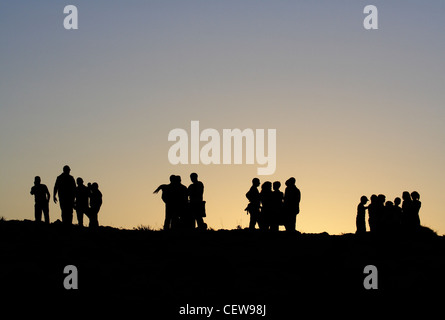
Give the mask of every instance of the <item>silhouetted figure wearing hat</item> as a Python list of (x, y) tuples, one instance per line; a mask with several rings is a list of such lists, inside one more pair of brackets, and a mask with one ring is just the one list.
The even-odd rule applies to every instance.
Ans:
[(260, 213), (260, 195), (258, 189), (259, 184), (260, 186), (260, 181), (257, 177), (252, 180), (252, 185), (248, 192), (246, 193), (246, 197), (249, 201), (249, 203), (245, 210), (249, 215), (250, 213), (250, 219), (249, 228), (250, 230), (254, 230), (257, 223), (259, 223)]
[(101, 207), (103, 201), (102, 198), (102, 194), (97, 183), (95, 182), (91, 184), (90, 197), (90, 207), (88, 212), (89, 222), (89, 227), (94, 229), (98, 227), (99, 226), (98, 219), (98, 214)]
[(290, 177), (286, 182), (286, 187), (284, 197), (284, 210), (287, 222), (286, 223), (286, 231), (296, 231), (296, 217), (300, 211), (299, 205), (301, 198), (301, 193), (299, 189), (295, 186), (296, 181), (294, 177)]
[(43, 211), (44, 219), (45, 223), (48, 224), (50, 223), (49, 212), (49, 208), (50, 194), (48, 189), (46, 185), (41, 183), (41, 178), (37, 175), (34, 180), (34, 185), (31, 189), (30, 194), (34, 195), (35, 201), (35, 222), (41, 222), (42, 214)]
[(75, 192), (76, 186), (74, 178), (70, 174), (70, 168), (67, 164), (63, 168), (63, 173), (57, 177), (54, 187), (53, 197), (56, 204), (57, 202), (57, 195), (58, 193), (61, 211), (61, 215), (63, 224), (68, 226), (72, 225), (73, 212), (75, 196)]
[(90, 190), (86, 185), (85, 187), (84, 182), (82, 178), (78, 177), (76, 180), (77, 184), (75, 195), (75, 208), (77, 216), (78, 222), (79, 227), (83, 227), (83, 218), (84, 214), (88, 216), (89, 204)]
[(196, 222), (198, 229), (205, 230), (207, 229), (207, 225), (204, 223), (203, 218), (206, 217), (205, 208), (205, 201), (203, 201), (204, 186), (202, 182), (198, 180), (198, 175), (195, 173), (191, 173), (190, 178), (193, 183), (188, 186), (189, 204), (189, 209), (192, 216), (194, 220), (193, 223), (193, 228)]
[(356, 226), (356, 234), (358, 235), (362, 235), (366, 233), (366, 224), (365, 219), (366, 211), (367, 207), (365, 206), (368, 201), (368, 199), (365, 195), (360, 198), (360, 202), (357, 207)]

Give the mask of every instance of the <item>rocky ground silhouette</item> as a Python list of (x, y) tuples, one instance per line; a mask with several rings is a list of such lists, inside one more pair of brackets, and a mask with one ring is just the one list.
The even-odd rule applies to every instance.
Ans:
[[(445, 238), (424, 227), (417, 235), (390, 237), (374, 237), (368, 233), (361, 237), (351, 234), (337, 235), (321, 234), (277, 233), (243, 230), (225, 230), (196, 232), (169, 232), (145, 230), (130, 230), (102, 227), (97, 230), (81, 229), (76, 226), (68, 230), (59, 224), (44, 225), (26, 221), (0, 221), (0, 238), (1, 260), (0, 266), (1, 302), (12, 301), (24, 306), (37, 305), (42, 314), (55, 307), (71, 311), (88, 313), (118, 310), (165, 318), (195, 319), (208, 317), (208, 315), (180, 315), (181, 307), (214, 307), (212, 318), (259, 318), (282, 319), (299, 316), (302, 312), (335, 316), (359, 308), (367, 313), (393, 309), (395, 313), (411, 310), (412, 306), (427, 307), (422, 303), (430, 296), (437, 296), (445, 284)], [(252, 305), (266, 305), (266, 315), (226, 315), (223, 311), (225, 305)], [(364, 267), (374, 265), (378, 271), (378, 289), (364, 289)], [(68, 274), (63, 272), (66, 265), (74, 265), (78, 272), (78, 289), (66, 290), (63, 284)]]

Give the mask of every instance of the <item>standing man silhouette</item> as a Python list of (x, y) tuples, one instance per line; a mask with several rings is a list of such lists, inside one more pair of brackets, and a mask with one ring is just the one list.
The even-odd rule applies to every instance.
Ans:
[(191, 173), (190, 178), (193, 183), (188, 186), (189, 203), (189, 207), (193, 220), (194, 218), (193, 225), (194, 228), (195, 220), (197, 225), (198, 229), (205, 230), (207, 229), (207, 225), (203, 222), (203, 217), (206, 217), (205, 208), (205, 201), (203, 201), (204, 186), (202, 182), (198, 180), (198, 175), (195, 173)]
[(246, 209), (245, 209), (250, 216), (250, 221), (249, 228), (250, 230), (254, 230), (257, 223), (259, 223), (260, 213), (260, 194), (258, 190), (258, 188), (260, 185), (260, 181), (257, 177), (252, 180), (252, 185), (248, 192), (247, 191), (246, 196), (249, 201), (249, 203)]
[(395, 227), (397, 232), (400, 231), (401, 224), (402, 218), (402, 209), (400, 206), (401, 202), (401, 198), (400, 197), (396, 197), (394, 200), (394, 204), (395, 220)]
[(370, 198), (370, 203), (368, 206), (368, 222), (370, 230), (371, 233), (376, 234), (378, 228), (378, 224), (377, 220), (378, 220), (377, 214), (378, 216), (378, 211), (377, 206), (378, 198), (376, 194), (372, 194)]
[(402, 207), (402, 226), (404, 231), (410, 231), (413, 229), (412, 226), (412, 218), (414, 210), (413, 202), (410, 194), (407, 190), (402, 193), (402, 200), (403, 198)]
[(356, 226), (356, 234), (361, 235), (366, 233), (366, 224), (365, 219), (366, 211), (367, 207), (365, 206), (368, 201), (368, 199), (365, 195), (360, 198), (360, 202), (357, 207)]
[(82, 178), (78, 177), (76, 180), (77, 184), (75, 195), (75, 208), (77, 216), (78, 222), (79, 227), (83, 227), (83, 216), (88, 214), (89, 205), (89, 201), (90, 191), (88, 187), (84, 185), (84, 182)]
[(279, 225), (283, 225), (284, 224), (283, 213), (283, 199), (284, 195), (282, 191), (280, 191), (281, 184), (279, 181), (275, 181), (273, 184), (272, 201), (273, 208), (271, 226), (271, 230), (276, 231), (280, 230), (279, 229)]
[(90, 193), (90, 205), (88, 217), (89, 217), (89, 228), (96, 228), (99, 226), (98, 219), (98, 214), (102, 204), (102, 194), (96, 182), (95, 182), (91, 184)]
[(176, 175), (174, 179), (174, 183), (172, 185), (172, 199), (173, 209), (175, 213), (174, 215), (179, 217), (179, 227), (185, 229), (192, 229), (192, 222), (194, 226), (193, 218), (188, 210), (188, 190), (186, 186), (182, 184), (180, 175)]
[(272, 183), (269, 181), (267, 181), (262, 184), (261, 189), (260, 195), (261, 207), (260, 225), (260, 229), (265, 230), (269, 230), (272, 224), (272, 220), (274, 212), (273, 211), (273, 200)]
[(30, 194), (34, 195), (35, 201), (35, 218), (36, 222), (40, 222), (42, 217), (42, 211), (43, 211), (45, 223), (48, 224), (50, 223), (49, 216), (49, 208), (50, 194), (48, 189), (46, 185), (41, 183), (41, 178), (37, 175), (34, 180), (34, 185), (31, 189)]
[(76, 186), (74, 178), (70, 174), (70, 168), (67, 164), (63, 168), (63, 173), (58, 176), (55, 183), (53, 195), (55, 204), (57, 201), (57, 193), (59, 196), (59, 200), (60, 204), (62, 221), (64, 225), (71, 226), (72, 224), (73, 212), (75, 196), (75, 192)]
[(419, 213), (421, 206), (420, 198), (420, 194), (416, 191), (414, 191), (411, 193), (412, 203), (412, 226), (413, 230), (417, 230), (419, 229), (421, 225), (420, 222), (420, 218)]
[(301, 193), (299, 189), (295, 186), (296, 180), (293, 176), (286, 181), (286, 186), (284, 198), (284, 208), (286, 216), (287, 223), (286, 224), (286, 230), (291, 231), (296, 231), (296, 217), (300, 211), (299, 205), (301, 198)]
[(170, 181), (170, 184), (162, 184), (152, 193), (156, 194), (160, 191), (162, 191), (162, 195), (161, 197), (165, 204), (165, 211), (164, 230), (168, 230), (176, 228), (178, 225), (179, 220), (179, 216), (175, 217), (174, 207), (172, 201), (173, 197), (172, 196), (173, 183), (174, 185), (176, 177), (174, 174), (169, 177)]
[(176, 175), (170, 175), (170, 184), (164, 184), (159, 186), (153, 193), (156, 194), (162, 190), (162, 199), (165, 203), (165, 213), (164, 230), (178, 229), (184, 226), (187, 227), (187, 215), (186, 211), (187, 207), (188, 195), (187, 187), (183, 186), (181, 182), (181, 177)]

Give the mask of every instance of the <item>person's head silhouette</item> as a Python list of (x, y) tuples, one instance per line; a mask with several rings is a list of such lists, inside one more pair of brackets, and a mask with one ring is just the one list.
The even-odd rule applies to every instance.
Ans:
[(34, 185), (36, 185), (36, 186), (41, 184), (41, 178), (38, 176), (36, 176), (34, 180)]
[(368, 202), (368, 198), (366, 196), (362, 196), (360, 199), (360, 203), (364, 205), (365, 204)]
[(380, 205), (384, 205), (386, 200), (386, 196), (382, 194), (379, 194), (378, 197), (378, 201)]
[(385, 207), (389, 208), (393, 208), (394, 207), (394, 203), (392, 201), (388, 201), (385, 203)]
[(261, 189), (267, 191), (271, 191), (272, 187), (272, 183), (269, 181), (267, 181), (263, 183), (261, 187)]
[(399, 206), (401, 203), (401, 199), (398, 197), (397, 196), (394, 200), (394, 204), (395, 206)]
[(273, 190), (275, 191), (279, 191), (279, 190), (281, 186), (281, 185), (280, 181), (275, 181), (273, 184)]
[(294, 186), (296, 182), (296, 179), (293, 177), (292, 177), (288, 179), (285, 184), (289, 187), (290, 186)]
[(413, 191), (411, 194), (412, 199), (414, 200), (418, 200), (420, 199), (420, 195), (417, 191)]
[(198, 181), (198, 177), (197, 173), (191, 173), (190, 176), (191, 181), (194, 183)]
[(68, 174), (69, 174), (71, 169), (70, 168), (68, 165), (65, 165), (63, 168), (63, 173)]
[(257, 178), (253, 178), (252, 180), (252, 184), (255, 188), (256, 187), (260, 186), (260, 180)]
[(80, 177), (79, 176), (76, 180), (78, 186), (79, 186), (83, 185), (83, 181), (84, 182), (82, 178)]
[(411, 201), (411, 196), (409, 192), (408, 191), (404, 191), (402, 194), (402, 199), (405, 201)]

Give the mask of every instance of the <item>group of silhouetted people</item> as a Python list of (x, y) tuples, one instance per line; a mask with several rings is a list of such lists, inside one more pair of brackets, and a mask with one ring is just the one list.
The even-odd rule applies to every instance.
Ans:
[[(98, 219), (98, 214), (102, 204), (102, 194), (96, 182), (85, 186), (82, 178), (77, 178), (77, 187), (75, 180), (70, 174), (71, 169), (67, 165), (63, 167), (63, 173), (57, 177), (54, 187), (53, 198), (55, 203), (59, 202), (61, 213), (62, 223), (67, 226), (71, 226), (73, 221), (73, 211), (76, 210), (77, 218), (79, 226), (83, 228), (83, 215), (89, 217), (89, 228), (95, 228), (99, 226)], [(43, 211), (45, 223), (50, 224), (49, 211), (49, 206), (50, 194), (47, 186), (41, 183), (41, 178), (36, 176), (30, 194), (35, 196), (35, 220), (40, 223)]]
[(393, 201), (386, 201), (386, 197), (382, 194), (378, 195), (373, 194), (370, 199), (370, 203), (367, 207), (368, 198), (363, 195), (357, 208), (356, 224), (357, 228), (356, 234), (362, 234), (366, 233), (366, 224), (365, 220), (366, 210), (368, 210), (368, 221), (371, 234), (397, 234), (401, 232), (411, 233), (416, 231), (421, 227), (419, 213), (421, 207), (420, 194), (415, 191), (410, 194), (407, 190), (402, 195), (402, 200), (398, 196)]
[(175, 230), (182, 229), (189, 230), (197, 228), (201, 230), (207, 229), (207, 225), (203, 219), (206, 215), (205, 208), (205, 201), (203, 201), (204, 186), (202, 182), (198, 180), (198, 176), (195, 172), (190, 175), (191, 182), (188, 188), (181, 183), (181, 177), (177, 175), (170, 175), (170, 183), (161, 185), (154, 191), (155, 194), (162, 190), (162, 195), (161, 197), (165, 204), (165, 213), (164, 230)]
[(264, 182), (261, 186), (261, 192), (257, 189), (260, 185), (260, 181), (257, 177), (252, 180), (252, 186), (246, 194), (249, 203), (245, 210), (250, 216), (249, 229), (253, 230), (258, 223), (260, 230), (267, 230), (278, 231), (280, 225), (284, 225), (287, 231), (296, 231), (296, 217), (300, 211), (299, 205), (301, 198), (301, 192), (296, 186), (296, 181), (294, 177), (290, 177), (286, 182), (285, 192), (280, 191), (281, 183), (276, 180), (273, 184), (269, 181)]

